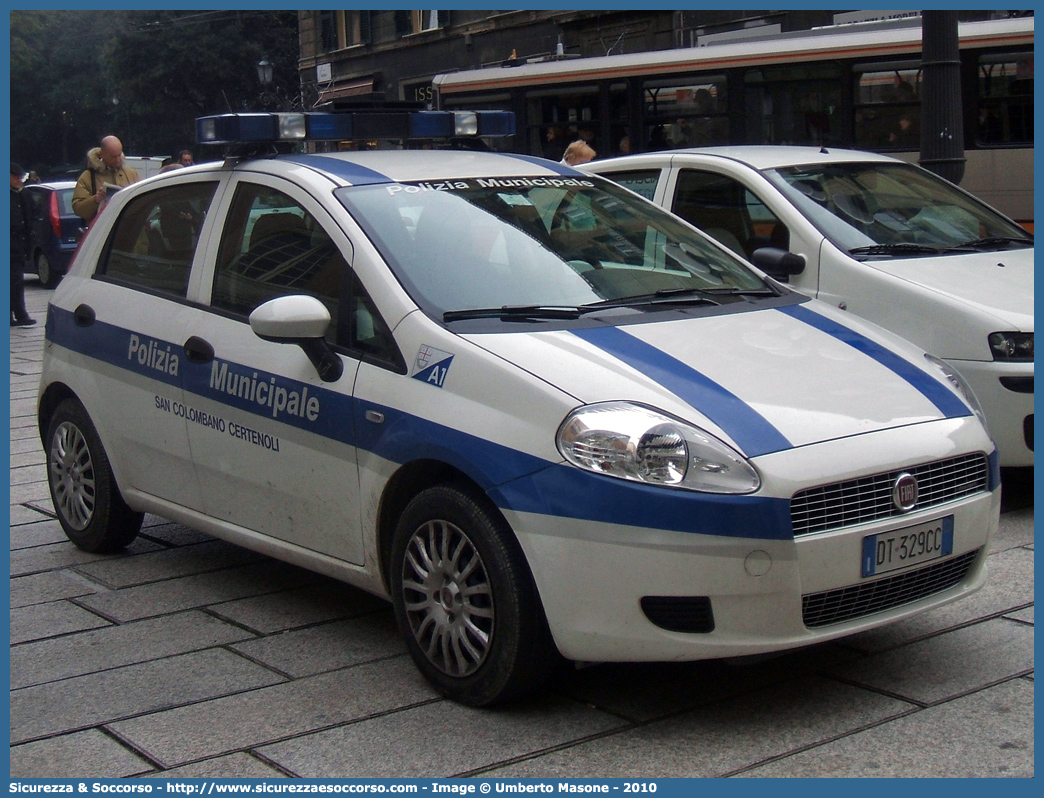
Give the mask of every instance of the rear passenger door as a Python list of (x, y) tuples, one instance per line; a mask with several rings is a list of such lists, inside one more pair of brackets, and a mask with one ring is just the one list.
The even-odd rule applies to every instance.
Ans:
[(201, 499), (188, 442), (182, 381), (185, 373), (184, 331), (192, 312), (187, 300), (191, 271), (218, 181), (194, 181), (160, 188), (139, 195), (122, 207), (101, 251), (93, 278), (82, 287), (74, 312), (53, 310), (56, 340), (101, 363), (91, 368), (96, 377), (83, 399), (98, 427), (105, 430), (106, 445), (119, 471), (121, 489), (139, 491), (182, 506), (197, 507)]
[(663, 205), (662, 199), (665, 189), (667, 170), (656, 167), (638, 169), (600, 172), (603, 176), (636, 193), (648, 200)]
[[(192, 327), (196, 356), (186, 372), (187, 401), (216, 420), (214, 424), (189, 424), (189, 438), (201, 479), (205, 512), (216, 519), (349, 562), (363, 564), (352, 392), (359, 361), (347, 345), (350, 327), (359, 317), (359, 287), (351, 271), (352, 244), (323, 208), (303, 190), (274, 176), (251, 175), (234, 177), (221, 231), (216, 231), (201, 297), (205, 306), (195, 311)], [(334, 382), (323, 382), (302, 348), (296, 345), (262, 340), (252, 332), (248, 320), (252, 310), (272, 297), (302, 294), (316, 297), (329, 309), (332, 321), (325, 337), (344, 363), (343, 374)], [(381, 322), (370, 319), (368, 330)]]

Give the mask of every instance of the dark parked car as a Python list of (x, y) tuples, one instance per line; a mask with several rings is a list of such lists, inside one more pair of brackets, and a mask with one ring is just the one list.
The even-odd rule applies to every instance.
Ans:
[(67, 270), (77, 244), (77, 232), (84, 222), (72, 210), (71, 202), (75, 181), (62, 181), (27, 185), (25, 189), (31, 210), (30, 253), (31, 270), (36, 272), (41, 282), (50, 288), (56, 285)]

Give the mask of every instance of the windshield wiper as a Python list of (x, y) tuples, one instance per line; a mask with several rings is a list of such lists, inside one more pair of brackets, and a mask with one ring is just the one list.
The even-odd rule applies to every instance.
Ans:
[(722, 287), (720, 288), (714, 288), (702, 289), (703, 293), (719, 296), (780, 296), (779, 292), (770, 287), (756, 288), (747, 289), (736, 287)]
[(961, 243), (947, 249), (947, 251), (968, 249), (984, 251), (993, 250), (999, 248), (1006, 248), (1010, 245), (1019, 245), (1033, 247), (1033, 241), (1022, 238), (995, 236), (988, 236)]
[(909, 243), (891, 243), (857, 247), (847, 250), (850, 255), (868, 255), (899, 256), (923, 254), (939, 254), (943, 251), (938, 248), (928, 245)]
[(580, 306), (579, 310), (584, 313), (602, 309), (646, 305), (688, 304), (706, 304), (717, 305), (722, 304), (712, 297), (707, 295), (707, 291), (703, 289), (685, 288), (659, 289), (652, 293), (605, 300)]
[[(443, 323), (468, 319), (497, 318), (507, 321), (516, 321), (554, 319), (577, 319), (585, 314), (605, 309), (646, 305), (699, 304), (720, 305), (719, 301), (708, 294), (722, 289), (672, 288), (659, 290), (653, 293), (600, 301), (577, 306), (508, 305), (499, 307), (462, 309), (443, 312)], [(755, 293), (766, 292), (770, 289), (758, 289)], [(735, 289), (725, 289), (727, 293)]]
[(522, 321), (530, 319), (578, 319), (582, 312), (579, 308), (564, 306), (509, 305), (498, 307), (463, 309), (443, 312), (443, 323), (468, 319), (497, 318), (508, 321)]

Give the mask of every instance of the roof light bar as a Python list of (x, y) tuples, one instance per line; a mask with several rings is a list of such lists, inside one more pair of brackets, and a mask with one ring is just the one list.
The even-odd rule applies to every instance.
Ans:
[(447, 139), (456, 137), (495, 136), (513, 135), (515, 131), (514, 113), (506, 111), (377, 111), (335, 113), (321, 112), (297, 113), (236, 113), (196, 118), (197, 142), (203, 144), (227, 144), (290, 141), (327, 141), (354, 139)]

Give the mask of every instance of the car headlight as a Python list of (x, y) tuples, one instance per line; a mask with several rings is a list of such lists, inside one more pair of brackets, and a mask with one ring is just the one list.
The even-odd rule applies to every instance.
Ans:
[(989, 335), (988, 340), (991, 352), (995, 361), (1033, 362), (1034, 356), (1034, 334), (1017, 332), (997, 332)]
[(578, 467), (601, 474), (638, 482), (720, 494), (742, 494), (754, 492), (760, 487), (760, 477), (752, 465), (734, 449), (703, 430), (647, 407), (626, 402), (608, 402), (578, 408), (566, 417), (557, 434), (558, 448), (567, 461)]
[(925, 353), (925, 358), (942, 372), (948, 381), (954, 386), (969, 405), (989, 433), (986, 419), (981, 406), (971, 387), (953, 366), (945, 361), (930, 354)]

